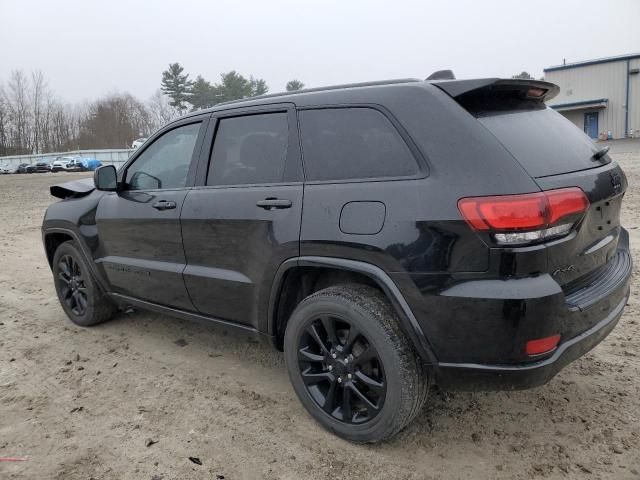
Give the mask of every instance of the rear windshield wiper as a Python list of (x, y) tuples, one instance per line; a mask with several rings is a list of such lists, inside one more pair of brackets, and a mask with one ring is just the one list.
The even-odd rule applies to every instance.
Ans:
[(609, 152), (610, 148), (610, 146), (605, 146), (594, 154), (593, 153), (592, 159), (593, 161), (597, 161), (602, 159)]

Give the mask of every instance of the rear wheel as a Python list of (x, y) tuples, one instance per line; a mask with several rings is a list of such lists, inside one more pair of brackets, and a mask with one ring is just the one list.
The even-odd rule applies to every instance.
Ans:
[(327, 288), (308, 297), (299, 304), (289, 320), (285, 334), (284, 348), (287, 368), (296, 393), (309, 413), (326, 428), (345, 439), (356, 442), (377, 442), (393, 436), (409, 423), (421, 409), (426, 398), (428, 386), (427, 372), (409, 341), (400, 329), (395, 312), (383, 294), (370, 286), (353, 284)]
[(105, 321), (112, 317), (116, 310), (116, 306), (101, 292), (90, 272), (83, 255), (73, 241), (68, 241), (61, 244), (55, 252), (52, 267), (57, 295), (65, 312), (72, 322), (82, 326), (91, 326)]

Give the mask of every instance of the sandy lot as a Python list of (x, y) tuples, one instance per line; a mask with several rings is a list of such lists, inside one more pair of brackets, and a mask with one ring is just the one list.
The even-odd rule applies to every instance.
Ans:
[[(528, 391), (509, 393), (445, 393), (433, 388), (428, 405), (416, 421), (389, 444), (356, 447), (325, 432), (306, 414), (289, 385), (281, 355), (263, 346), (207, 326), (146, 313), (121, 314), (114, 321), (88, 330), (72, 325), (59, 306), (41, 244), (40, 225), (45, 207), (54, 200), (48, 194), (48, 185), (87, 174), (59, 174), (0, 176), (0, 457), (26, 457), (24, 462), (0, 462), (0, 479), (254, 479), (378, 478), (382, 479), (499, 478), (640, 478), (640, 312), (638, 272), (634, 272), (636, 287), (619, 326), (600, 346), (565, 369), (549, 385)], [(631, 186), (624, 205), (623, 222), (630, 230), (636, 263), (640, 258), (640, 143), (615, 142), (613, 157), (625, 167)], [(194, 464), (188, 457), (198, 457), (203, 465)]]

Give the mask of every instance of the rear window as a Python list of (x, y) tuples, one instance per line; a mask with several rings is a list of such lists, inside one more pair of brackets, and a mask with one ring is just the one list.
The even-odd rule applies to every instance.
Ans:
[(510, 152), (532, 177), (540, 177), (572, 172), (597, 167), (602, 164), (590, 160), (596, 150), (590, 138), (586, 135), (571, 122), (550, 108), (545, 109), (496, 114), (477, 118)]
[(369, 108), (328, 108), (330, 109), (304, 110), (300, 112), (301, 133), (306, 179), (314, 181), (401, 177), (414, 175), (419, 171), (416, 162), (410, 150), (391, 122), (379, 111)]

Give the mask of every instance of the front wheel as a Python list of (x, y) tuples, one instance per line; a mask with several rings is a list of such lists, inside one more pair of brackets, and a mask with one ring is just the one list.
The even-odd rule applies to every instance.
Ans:
[(116, 310), (115, 304), (101, 292), (83, 256), (75, 242), (68, 241), (61, 244), (55, 251), (52, 268), (56, 290), (61, 305), (71, 321), (80, 326), (91, 326), (105, 321), (112, 317)]
[(303, 405), (312, 416), (327, 429), (347, 440), (360, 443), (371, 443), (387, 439), (399, 432), (419, 413), (426, 399), (428, 387), (427, 372), (411, 343), (401, 330), (395, 312), (384, 295), (380, 291), (365, 285), (352, 284), (331, 287), (312, 294), (301, 302), (292, 314), (286, 329), (284, 343), (286, 365), (294, 388)]

